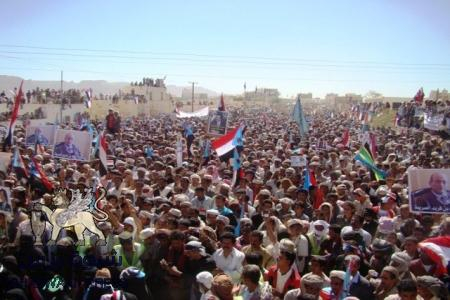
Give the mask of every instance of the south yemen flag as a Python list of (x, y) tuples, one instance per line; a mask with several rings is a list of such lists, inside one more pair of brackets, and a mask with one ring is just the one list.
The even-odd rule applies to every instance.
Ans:
[(107, 174), (108, 167), (107, 157), (108, 145), (105, 137), (102, 132), (99, 136), (98, 141), (98, 151), (96, 154), (100, 160), (100, 164), (99, 171), (100, 175), (103, 176)]
[(239, 126), (231, 131), (215, 140), (212, 141), (211, 144), (212, 147), (220, 158), (221, 160), (226, 161), (230, 158), (233, 158), (233, 150), (238, 146), (236, 142), (234, 142), (239, 132), (240, 128)]
[(6, 138), (5, 136), (3, 147), (3, 151), (6, 151), (7, 146), (11, 147), (13, 143), (14, 130), (19, 111), (20, 105), (21, 100), (22, 102), (23, 95), (22, 88), (23, 84), (23, 80), (20, 85), (20, 87), (16, 96), (15, 95), (15, 100), (10, 122)]

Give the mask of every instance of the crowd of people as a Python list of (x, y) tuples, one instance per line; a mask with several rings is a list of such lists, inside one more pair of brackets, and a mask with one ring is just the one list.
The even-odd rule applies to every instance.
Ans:
[[(450, 239), (450, 218), (444, 212), (433, 214), (413, 214), (409, 207), (407, 171), (413, 168), (450, 168), (450, 142), (427, 130), (410, 128), (402, 131), (389, 128), (371, 128), (379, 146), (374, 154), (376, 166), (387, 174), (385, 178), (376, 180), (366, 166), (354, 159), (361, 146), (361, 122), (348, 110), (331, 112), (330, 108), (304, 105), (305, 112), (310, 121), (308, 134), (300, 137), (297, 125), (289, 120), (289, 115), (265, 108), (229, 108), (229, 129), (245, 125), (238, 173), (232, 160), (225, 161), (205, 148), (214, 137), (206, 135), (206, 120), (196, 118), (179, 120), (170, 115), (122, 120), (111, 110), (105, 120), (91, 121), (99, 132), (105, 131), (106, 152), (110, 166), (106, 173), (101, 172), (101, 161), (77, 162), (53, 158), (50, 146), (40, 155), (25, 146), (22, 127), (16, 126), (15, 147), (19, 148), (24, 165), (37, 164), (55, 190), (34, 185), (13, 168), (1, 174), (0, 201), (0, 299), (200, 299), (204, 300), (309, 299), (402, 299), (448, 299), (448, 257), (430, 244), (430, 239)], [(71, 204), (60, 199), (81, 197), (80, 193), (94, 193), (99, 202), (98, 210), (89, 210), (93, 215), (106, 213), (107, 217), (95, 222), (95, 227), (66, 226), (54, 237), (57, 219), (48, 215), (68, 210)], [(195, 135), (191, 151), (184, 149), (181, 163), (177, 162), (176, 147), (187, 121)], [(292, 166), (291, 156), (304, 154), (308, 166)], [(348, 129), (350, 141), (346, 147), (342, 143), (343, 132)], [(327, 142), (319, 145), (318, 140)]]

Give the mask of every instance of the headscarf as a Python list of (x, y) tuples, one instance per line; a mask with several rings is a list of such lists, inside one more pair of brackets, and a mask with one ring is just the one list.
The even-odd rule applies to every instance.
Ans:
[(417, 284), (420, 285), (424, 287), (436, 297), (439, 299), (447, 299), (447, 295), (448, 293), (443, 283), (437, 278), (432, 276), (426, 275), (422, 276), (418, 276), (417, 279)]

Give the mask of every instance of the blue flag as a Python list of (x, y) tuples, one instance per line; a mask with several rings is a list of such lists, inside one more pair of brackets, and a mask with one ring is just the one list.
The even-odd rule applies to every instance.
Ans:
[(304, 114), (303, 111), (301, 102), (300, 97), (298, 97), (292, 113), (292, 118), (297, 124), (299, 128), (300, 134), (302, 137), (307, 134), (309, 130), (309, 126)]
[(235, 136), (232, 142), (232, 145), (235, 146), (243, 146), (243, 126), (240, 126), (237, 131)]
[(307, 166), (304, 172), (305, 172), (304, 178), (303, 189), (307, 190), (308, 192), (310, 188), (312, 184), (311, 185), (310, 173), (309, 169)]
[(233, 169), (234, 171), (238, 171), (241, 167), (240, 156), (238, 151), (237, 148), (234, 148), (233, 165)]

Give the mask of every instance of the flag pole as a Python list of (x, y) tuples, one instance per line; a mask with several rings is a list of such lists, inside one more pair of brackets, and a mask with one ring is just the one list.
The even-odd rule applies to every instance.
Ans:
[(63, 72), (61, 69), (61, 80), (60, 87), (61, 93), (61, 97), (60, 114), (60, 122), (62, 123), (63, 118), (62, 120), (63, 104)]

